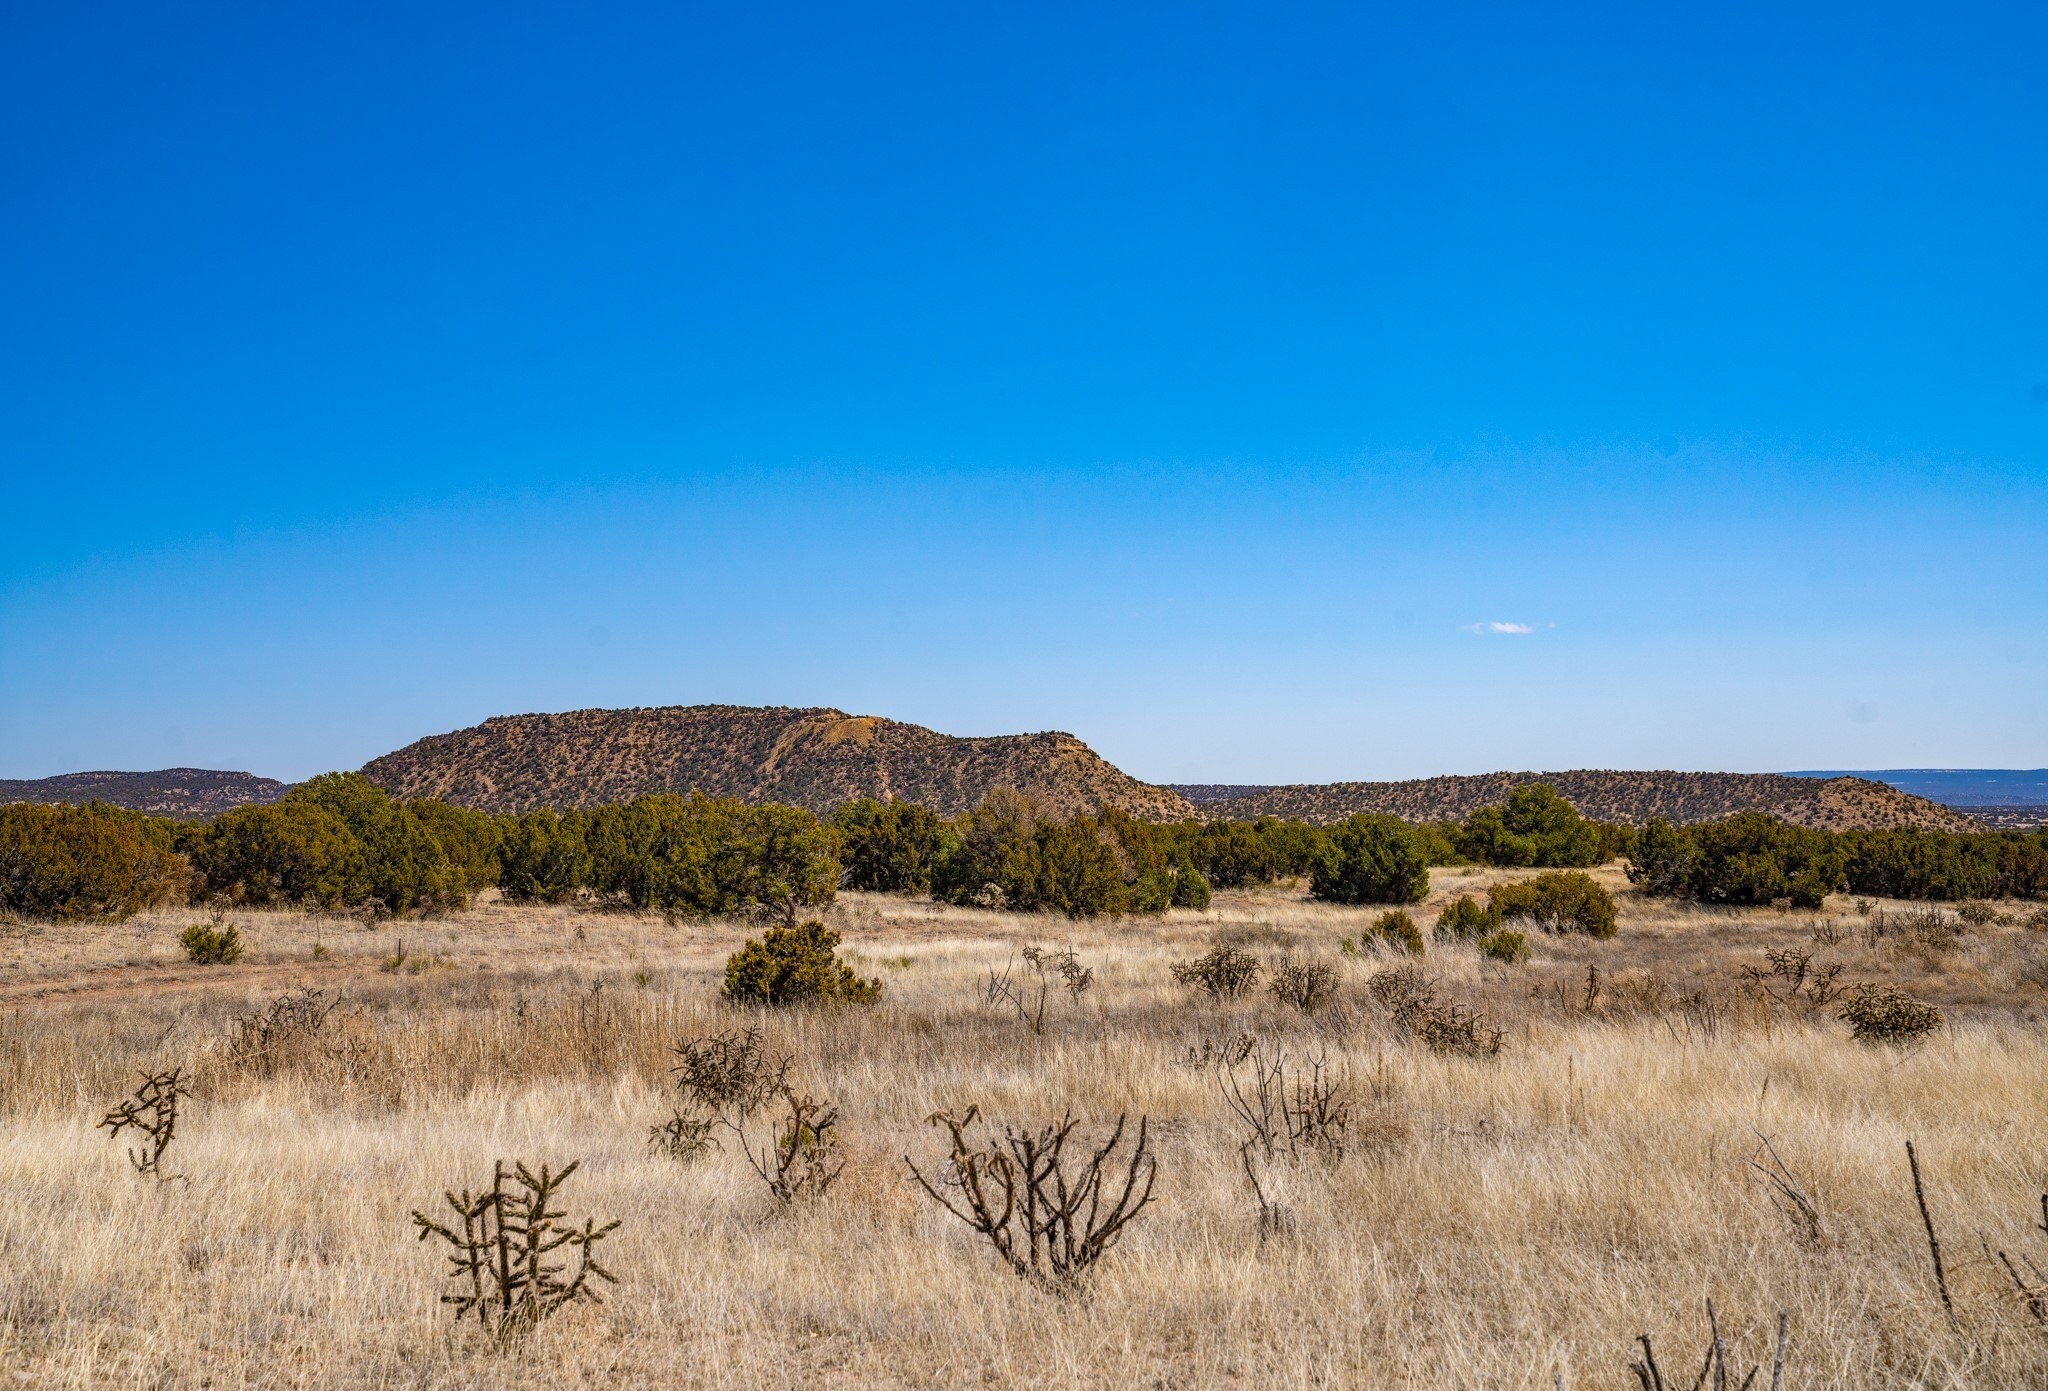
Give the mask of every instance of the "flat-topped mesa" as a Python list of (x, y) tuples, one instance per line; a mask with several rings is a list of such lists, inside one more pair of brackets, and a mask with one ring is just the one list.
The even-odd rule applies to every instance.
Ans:
[(1983, 826), (1958, 811), (1879, 783), (1857, 778), (1814, 779), (1786, 775), (1664, 771), (1576, 770), (1557, 772), (1504, 772), (1389, 782), (1336, 783), (1266, 787), (1235, 798), (1203, 802), (1199, 810), (1212, 819), (1249, 819), (1268, 814), (1326, 825), (1358, 812), (1387, 813), (1417, 822), (1461, 818), (1479, 807), (1503, 803), (1514, 786), (1540, 782), (1551, 787), (1589, 818), (1639, 825), (1657, 816), (1678, 824), (1711, 820), (1744, 810), (1764, 811), (1795, 824), (1826, 830), (1919, 828), (1958, 831), (1982, 830)]
[(180, 820), (201, 820), (237, 806), (275, 802), (288, 788), (283, 782), (243, 772), (185, 768), (148, 771), (90, 771), (30, 780), (0, 780), (0, 803), (19, 801), (75, 805), (93, 801)]
[(950, 815), (971, 809), (996, 788), (1014, 788), (1062, 815), (1112, 806), (1149, 820), (1180, 819), (1196, 813), (1178, 794), (1131, 779), (1070, 734), (1055, 731), (986, 737), (957, 737), (876, 716), (854, 716), (835, 709), (707, 705), (565, 712), (494, 717), (470, 728), (426, 738), (365, 764), (363, 773), (398, 796), (429, 796), (494, 812), (593, 806), (657, 792), (691, 792), (802, 806), (821, 814), (854, 797), (898, 798)]

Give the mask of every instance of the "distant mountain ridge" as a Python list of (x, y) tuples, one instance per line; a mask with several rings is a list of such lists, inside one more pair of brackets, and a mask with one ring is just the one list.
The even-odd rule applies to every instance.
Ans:
[(495, 717), (477, 726), (430, 737), (367, 763), (361, 771), (396, 796), (428, 796), (493, 812), (592, 806), (656, 792), (691, 792), (797, 805), (822, 814), (844, 801), (863, 796), (918, 802), (947, 817), (971, 809), (996, 787), (1015, 788), (1063, 815), (1111, 806), (1154, 820), (1193, 818), (1195, 810), (1177, 794), (1130, 778), (1070, 734), (1055, 732), (964, 738), (874, 716), (852, 716), (831, 708), (690, 706), (580, 711)]
[(79, 804), (94, 800), (147, 813), (184, 820), (202, 819), (237, 806), (275, 802), (288, 789), (286, 783), (244, 772), (175, 768), (146, 772), (98, 771), (74, 773), (33, 780), (0, 780), (0, 803), (18, 801)]
[(1500, 804), (1515, 786), (1538, 782), (1548, 784), (1587, 817), (1639, 825), (1658, 815), (1679, 824), (1711, 820), (1741, 810), (1762, 810), (1799, 825), (1828, 830), (1906, 828), (1982, 830), (1969, 816), (1880, 783), (1853, 778), (1820, 780), (1783, 775), (1656, 771), (1574, 770), (1559, 772), (1505, 772), (1393, 782), (1274, 786), (1236, 798), (1204, 803), (1200, 810), (1212, 818), (1250, 819), (1267, 814), (1326, 825), (1358, 812), (1388, 813), (1415, 822), (1459, 818), (1482, 806)]
[[(1951, 779), (1939, 788), (1984, 809), (1983, 823), (1950, 805), (1865, 777), (1607, 770), (1508, 772), (1411, 780), (1275, 786), (1236, 784), (1150, 785), (1126, 775), (1071, 734), (1054, 732), (962, 738), (875, 716), (853, 716), (836, 709), (712, 705), (580, 711), (495, 717), (476, 726), (419, 740), (367, 763), (362, 772), (400, 797), (429, 796), (493, 812), (593, 806), (653, 792), (690, 792), (800, 805), (820, 814), (853, 797), (897, 797), (950, 816), (972, 808), (996, 788), (1014, 788), (1063, 815), (1113, 806), (1148, 820), (1292, 817), (1324, 825), (1360, 811), (1390, 813), (1415, 822), (1453, 818), (1504, 800), (1516, 785), (1547, 782), (1589, 816), (1638, 825), (1656, 815), (1684, 824), (1756, 809), (1823, 830), (1916, 827), (1962, 830), (2041, 823), (2026, 803), (2000, 803), (1985, 793), (1994, 783), (2015, 799), (2031, 795), (2029, 779), (2048, 775), (2007, 770), (1894, 770)], [(182, 819), (204, 818), (235, 806), (276, 801), (288, 784), (246, 773), (168, 768), (153, 772), (87, 772), (35, 780), (0, 780), (0, 801), (82, 802), (93, 799)]]

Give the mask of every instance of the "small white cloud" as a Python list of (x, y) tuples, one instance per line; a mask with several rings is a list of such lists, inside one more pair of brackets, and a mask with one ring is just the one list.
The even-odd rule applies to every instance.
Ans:
[(1533, 626), (1525, 623), (1494, 621), (1466, 624), (1462, 630), (1475, 634), (1529, 635), (1535, 631)]

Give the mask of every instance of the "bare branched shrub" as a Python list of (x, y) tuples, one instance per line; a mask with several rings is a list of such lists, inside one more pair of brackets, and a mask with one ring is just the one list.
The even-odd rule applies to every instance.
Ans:
[[(747, 1028), (689, 1040), (673, 1049), (680, 1062), (672, 1069), (683, 1099), (679, 1109), (650, 1131), (650, 1145), (658, 1152), (686, 1162), (716, 1146), (715, 1130), (722, 1129), (734, 1135), (746, 1160), (777, 1200), (786, 1203), (828, 1192), (844, 1166), (839, 1157), (836, 1107), (798, 1092), (789, 1077), (795, 1061), (790, 1056), (770, 1057), (763, 1048), (759, 1029)], [(772, 1110), (778, 1116), (761, 1135), (755, 1129), (759, 1117)]]
[(1999, 921), (2001, 915), (1992, 904), (1981, 901), (1971, 901), (1960, 904), (1955, 911), (1958, 919), (1963, 923), (1971, 927), (1984, 927)]
[(1267, 988), (1277, 1001), (1291, 1006), (1305, 1013), (1315, 1013), (1334, 997), (1339, 980), (1337, 970), (1329, 964), (1286, 961), (1272, 969)]
[(1783, 1161), (1771, 1140), (1760, 1131), (1754, 1131), (1760, 1143), (1759, 1149), (1748, 1160), (1750, 1168), (1760, 1176), (1770, 1193), (1774, 1204), (1786, 1214), (1796, 1230), (1809, 1242), (1818, 1245), (1822, 1237), (1822, 1224), (1818, 1206), (1804, 1185)]
[(1226, 1106), (1247, 1134), (1239, 1147), (1240, 1161), (1258, 1207), (1261, 1235), (1292, 1230), (1295, 1224), (1293, 1211), (1275, 1199), (1259, 1172), (1277, 1161), (1294, 1162), (1309, 1153), (1332, 1163), (1343, 1156), (1353, 1108), (1347, 1085), (1329, 1075), (1323, 1057), (1310, 1058), (1306, 1073), (1296, 1070), (1290, 1076), (1288, 1056), (1283, 1049), (1256, 1047), (1242, 1063), (1218, 1067), (1220, 1091)]
[(576, 1300), (600, 1301), (590, 1279), (617, 1280), (594, 1256), (595, 1247), (621, 1224), (617, 1220), (600, 1227), (590, 1218), (579, 1227), (562, 1223), (565, 1212), (555, 1206), (562, 1186), (581, 1164), (578, 1160), (555, 1172), (543, 1165), (537, 1174), (517, 1163), (509, 1174), (499, 1160), (488, 1190), (443, 1194), (455, 1220), (441, 1223), (416, 1210), (411, 1214), (420, 1241), (436, 1235), (451, 1248), (448, 1258), (457, 1291), (441, 1295), (441, 1302), (456, 1306), (457, 1320), (473, 1313), (481, 1326), (501, 1340), (526, 1331)]
[[(1997, 1251), (1997, 1258), (2011, 1281), (2023, 1310), (2043, 1329), (2048, 1329), (2048, 1272), (2030, 1256), (2022, 1253), (2018, 1265), (2004, 1249)], [(2048, 1236), (2048, 1191), (2040, 1195), (2040, 1219), (2035, 1225), (2035, 1229)], [(2019, 1265), (2025, 1265), (2027, 1276), (2022, 1276)]]
[(838, 1111), (828, 1103), (799, 1093), (784, 1079), (779, 1077), (774, 1095), (781, 1115), (766, 1139), (757, 1145), (742, 1125), (731, 1126), (750, 1165), (778, 1201), (787, 1204), (824, 1195), (843, 1172), (844, 1162), (839, 1156), (837, 1127)]
[(1944, 1027), (1945, 1018), (1937, 1006), (1915, 999), (1896, 985), (1865, 983), (1855, 987), (1837, 1017), (1850, 1025), (1852, 1036), (1861, 1041), (1894, 1044), (1910, 1044)]
[(991, 1007), (1009, 1006), (1034, 1035), (1043, 1033), (1048, 1003), (1056, 984), (1077, 1004), (1094, 982), (1094, 969), (1083, 966), (1077, 954), (1070, 948), (1054, 950), (1027, 945), (1020, 954), (1035, 978), (1019, 983), (1014, 978), (1014, 964), (999, 974), (991, 968), (984, 990), (984, 1001)]
[(673, 1049), (680, 1062), (671, 1069), (682, 1097), (681, 1105), (663, 1122), (650, 1128), (649, 1144), (658, 1153), (687, 1163), (716, 1147), (715, 1130), (721, 1126), (739, 1128), (767, 1099), (791, 1066), (788, 1058), (771, 1061), (762, 1052), (760, 1030), (750, 1027), (688, 1040)]
[(189, 1080), (180, 1067), (154, 1074), (144, 1074), (144, 1080), (131, 1097), (118, 1104), (94, 1127), (108, 1129), (110, 1140), (131, 1129), (137, 1132), (136, 1144), (126, 1152), (137, 1172), (163, 1180), (169, 1177), (162, 1172), (162, 1159), (175, 1139), (180, 1100), (191, 1096)]
[(1375, 999), (1387, 1008), (1395, 1024), (1434, 1052), (1476, 1057), (1497, 1055), (1504, 1046), (1504, 1033), (1489, 1024), (1483, 1015), (1456, 1002), (1438, 997), (1434, 984), (1411, 966), (1376, 973), (1367, 984)]
[(687, 1163), (703, 1156), (716, 1146), (715, 1130), (718, 1122), (715, 1117), (696, 1115), (678, 1109), (665, 1121), (650, 1127), (649, 1146), (656, 1153), (664, 1157)]
[[(1690, 1386), (1693, 1391), (1702, 1391), (1710, 1385), (1717, 1391), (1727, 1391), (1731, 1385), (1750, 1391), (1762, 1370), (1760, 1364), (1738, 1378), (1729, 1362), (1727, 1349), (1712, 1301), (1706, 1301), (1709, 1329), (1709, 1340), (1700, 1372), (1690, 1382), (1668, 1381), (1656, 1360), (1649, 1333), (1641, 1334), (1637, 1340), (1642, 1352), (1642, 1359), (1631, 1362), (1630, 1369), (1642, 1391), (1676, 1391), (1679, 1386)], [(1778, 1314), (1775, 1350), (1769, 1391), (1782, 1391), (1789, 1341), (1789, 1313), (1781, 1309)]]
[(1332, 1161), (1342, 1157), (1352, 1109), (1349, 1087), (1329, 1073), (1323, 1056), (1309, 1058), (1306, 1071), (1291, 1067), (1285, 1050), (1257, 1045), (1241, 1063), (1219, 1066), (1219, 1087), (1227, 1107), (1249, 1134), (1245, 1144), (1256, 1148), (1263, 1157), (1295, 1159), (1307, 1152)]
[(1175, 964), (1170, 968), (1174, 979), (1182, 985), (1200, 989), (1218, 1001), (1234, 1000), (1243, 996), (1256, 982), (1261, 970), (1259, 962), (1248, 953), (1227, 945), (1219, 945), (1193, 961)]
[(1141, 1116), (1132, 1149), (1120, 1154), (1128, 1118), (1120, 1115), (1106, 1141), (1070, 1156), (1066, 1148), (1079, 1123), (1069, 1113), (1058, 1123), (1021, 1131), (1005, 1125), (1001, 1138), (969, 1139), (980, 1112), (973, 1106), (960, 1118), (942, 1110), (928, 1119), (950, 1133), (950, 1153), (936, 1180), (927, 1177), (906, 1154), (905, 1162), (917, 1184), (935, 1201), (985, 1239), (1018, 1277), (1058, 1294), (1072, 1291), (1152, 1200), (1158, 1165), (1149, 1148), (1148, 1121)]
[(270, 1075), (283, 1054), (300, 1043), (317, 1037), (341, 1001), (338, 995), (322, 989), (304, 986), (285, 992), (260, 1009), (236, 1018), (225, 1049), (229, 1066), (260, 1075)]
[(1808, 952), (1795, 948), (1765, 952), (1765, 965), (1745, 964), (1740, 974), (1765, 1005), (1792, 1006), (1811, 1011), (1825, 1006), (1842, 994), (1841, 963), (1817, 963)]
[(1200, 1071), (1219, 1066), (1233, 1066), (1243, 1061), (1251, 1052), (1257, 1041), (1256, 1036), (1248, 1032), (1242, 1032), (1227, 1040), (1203, 1038), (1198, 1045), (1188, 1045), (1181, 1059), (1182, 1065)]

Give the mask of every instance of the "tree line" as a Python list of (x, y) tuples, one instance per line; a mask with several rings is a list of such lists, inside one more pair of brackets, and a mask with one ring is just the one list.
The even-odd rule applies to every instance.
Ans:
[(1817, 906), (1829, 891), (1924, 900), (2048, 896), (2048, 833), (1819, 832), (1751, 812), (1684, 829), (1656, 819), (1640, 830), (1584, 818), (1551, 788), (1530, 784), (1460, 820), (1414, 825), (1391, 816), (1359, 815), (1325, 828), (1283, 819), (1148, 824), (1115, 809), (1059, 817), (1016, 792), (998, 791), (969, 813), (948, 820), (917, 804), (854, 799), (822, 819), (801, 808), (668, 793), (587, 809), (494, 816), (429, 799), (396, 800), (359, 774), (328, 773), (295, 787), (276, 803), (232, 809), (202, 823), (179, 822), (103, 805), (0, 805), (0, 912), (41, 919), (120, 920), (147, 906), (213, 899), (395, 916), (451, 912), (488, 887), (517, 902), (572, 901), (679, 916), (752, 913), (794, 923), (801, 911), (827, 905), (840, 888), (930, 896), (955, 905), (1097, 917), (1207, 906), (1213, 889), (1305, 880), (1312, 897), (1336, 903), (1410, 904), (1425, 897), (1430, 866), (1466, 864), (1555, 869), (1587, 868), (1621, 856), (1643, 892), (1715, 903)]

